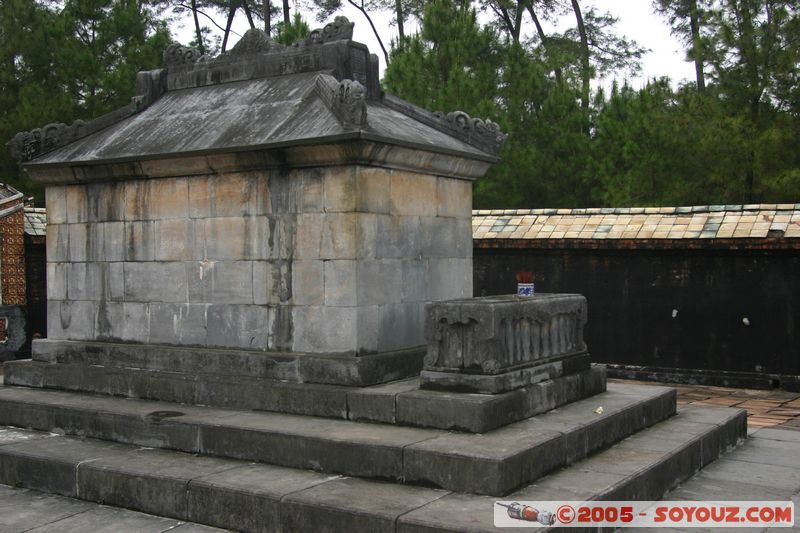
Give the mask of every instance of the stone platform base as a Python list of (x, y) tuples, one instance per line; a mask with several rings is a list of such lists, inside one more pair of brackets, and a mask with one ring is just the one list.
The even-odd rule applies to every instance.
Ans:
[(357, 387), (277, 381), (249, 375), (232, 375), (199, 373), (191, 374), (169, 371), (111, 367), (84, 363), (47, 363), (29, 360), (8, 362), (5, 366), (5, 383), (9, 385), (65, 390), (233, 409), (256, 410), (412, 426), (459, 430), (480, 433), (545, 412), (560, 406), (606, 391), (605, 367), (601, 366), (497, 395), (469, 394), (440, 391), (420, 390), (419, 379), (413, 378), (367, 387)]
[[(226, 431), (234, 422), (242, 426), (229, 448), (219, 431), (202, 432), (203, 442), (213, 443), (212, 434), (219, 435), (218, 450), (226, 450), (225, 458), (166, 449), (139, 448), (139, 443), (127, 444), (0, 427), (0, 483), (36, 489), (46, 492), (234, 530), (252, 532), (295, 531), (327, 531), (333, 533), (369, 533), (380, 531), (415, 533), (492, 532), (496, 494), (481, 496), (462, 489), (430, 488), (437, 480), (429, 478), (423, 486), (382, 480), (335, 475), (325, 471), (332, 466), (325, 461), (310, 472), (306, 463), (288, 467), (231, 457), (241, 449), (247, 449), (257, 428), (256, 419), (240, 418), (236, 421), (228, 420)], [(428, 476), (452, 472), (453, 480), (481, 482), (541, 472), (532, 482), (523, 483), (504, 498), (513, 501), (540, 500), (656, 500), (738, 443), (745, 435), (745, 414), (742, 410), (688, 406), (675, 415), (610, 446), (612, 441), (592, 455), (575, 455), (574, 442), (593, 442), (611, 428), (623, 428), (623, 420), (601, 427), (602, 417), (587, 420), (593, 428), (570, 435), (570, 429), (588, 422), (578, 411), (564, 413), (560, 420), (532, 420), (526, 440), (539, 443), (540, 453), (528, 453), (502, 470), (482, 456), (519, 443), (524, 432), (500, 430), (481, 450), (478, 443), (461, 442), (465, 452), (446, 447), (454, 437), (428, 435), (428, 442), (409, 444), (403, 462), (381, 461), (367, 448), (383, 449), (380, 437), (369, 441), (350, 432), (350, 439), (361, 440), (361, 449), (345, 455), (341, 446), (346, 434), (337, 435), (326, 428), (327, 447), (263, 446), (260, 450), (300, 455), (328, 449), (327, 459), (335, 458), (365, 467), (397, 467)], [(149, 446), (166, 444), (165, 439), (180, 435), (170, 420), (200, 419), (201, 413), (189, 412), (160, 424), (150, 423)], [(112, 433), (110, 423), (81, 425), (81, 417), (72, 416), (72, 431), (86, 426), (92, 434), (125, 442), (130, 434)], [(40, 401), (38, 423), (30, 413), (28, 421), (43, 428), (66, 420), (70, 406), (62, 406), (58, 420), (46, 420), (44, 405)], [(430, 446), (440, 439), (444, 460), (436, 469), (424, 458), (438, 456)], [(563, 438), (549, 432), (544, 440), (536, 435), (555, 428), (563, 430)], [(211, 429), (223, 420), (205, 419), (204, 424)], [(369, 424), (364, 429), (379, 432), (381, 425)], [(392, 450), (384, 449), (384, 459), (390, 459)], [(147, 408), (139, 405), (125, 408), (130, 411)], [(390, 435), (395, 443), (404, 436)], [(288, 457), (273, 458), (286, 464)], [(607, 406), (609, 398), (597, 398)], [(106, 419), (116, 410), (112, 404)], [(553, 468), (560, 461), (565, 468)], [(116, 425), (123, 428), (121, 416)], [(621, 391), (625, 397), (633, 391)]]
[(187, 375), (236, 376), (293, 382), (355, 386), (367, 386), (419, 375), (425, 353), (425, 347), (406, 350), (354, 356), (333, 354), (328, 355), (216, 349), (162, 345), (40, 339), (34, 341), (32, 347), (32, 359), (39, 362), (102, 366), (112, 368), (149, 370), (179, 373)]

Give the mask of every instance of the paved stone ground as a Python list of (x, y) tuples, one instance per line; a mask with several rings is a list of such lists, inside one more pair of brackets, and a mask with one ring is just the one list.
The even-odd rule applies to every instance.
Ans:
[(729, 388), (697, 385), (684, 385), (656, 382), (614, 379), (609, 379), (608, 382), (629, 383), (635, 383), (647, 385), (670, 386), (678, 390), (677, 402), (679, 405), (694, 404), (738, 407), (748, 410), (748, 428), (759, 428), (770, 427), (800, 431), (800, 393), (793, 393), (780, 390), (764, 390)]

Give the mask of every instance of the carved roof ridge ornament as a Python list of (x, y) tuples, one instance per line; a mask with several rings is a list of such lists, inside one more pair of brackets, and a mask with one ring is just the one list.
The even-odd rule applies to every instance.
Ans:
[(141, 112), (161, 96), (166, 90), (166, 71), (162, 69), (138, 72), (136, 82), (136, 95), (132, 97), (130, 103), (122, 108), (87, 122), (78, 119), (69, 125), (62, 123), (52, 123), (40, 128), (17, 133), (6, 145), (13, 158), (21, 162), (27, 162), (41, 155), (66, 145), (92, 134), (134, 114)]
[(254, 28), (250, 28), (242, 37), (231, 50), (223, 53), (218, 57), (256, 54), (278, 52), (286, 49), (286, 46), (279, 43), (270, 38), (268, 34), (262, 30)]
[(162, 56), (164, 66), (168, 67), (175, 65), (190, 64), (208, 60), (208, 56), (202, 54), (199, 49), (185, 46), (178, 43), (173, 43), (165, 49)]
[(345, 129), (359, 129), (367, 126), (367, 109), (366, 102), (367, 92), (365, 87), (357, 81), (351, 80), (343, 80), (339, 82), (330, 75), (318, 75), (315, 81), (315, 89), (326, 105), (334, 114)]
[(403, 113), (441, 132), (451, 135), (468, 144), (497, 157), (508, 136), (500, 130), (499, 125), (488, 119), (473, 118), (464, 111), (456, 111), (446, 114), (439, 111), (434, 113), (410, 103), (392, 95), (386, 94), (381, 100), (383, 104), (395, 110)]
[(328, 42), (342, 40), (351, 40), (353, 36), (354, 23), (349, 21), (348, 17), (342, 16), (336, 16), (334, 21), (326, 25), (322, 28), (318, 28), (311, 31), (305, 40), (294, 43), (294, 46), (303, 46), (321, 44)]
[(449, 130), (458, 133), (461, 138), (466, 137), (466, 142), (473, 144), (469, 141), (476, 140), (482, 145), (488, 145), (496, 155), (503, 146), (507, 138), (506, 134), (502, 133), (498, 124), (488, 119), (473, 118), (464, 111), (459, 110), (445, 114), (446, 113), (440, 111), (434, 112), (433, 115), (443, 122)]
[[(202, 54), (199, 49), (185, 46), (175, 43), (167, 47), (163, 54), (164, 66), (174, 66), (197, 63), (227, 57), (266, 53), (278, 53), (290, 48), (275, 41), (262, 29), (250, 28), (242, 37), (232, 49), (222, 53), (214, 58)], [(291, 45), (296, 48), (323, 44), (328, 42), (352, 39), (354, 24), (345, 16), (337, 16), (334, 21), (321, 28), (313, 29), (306, 38)]]

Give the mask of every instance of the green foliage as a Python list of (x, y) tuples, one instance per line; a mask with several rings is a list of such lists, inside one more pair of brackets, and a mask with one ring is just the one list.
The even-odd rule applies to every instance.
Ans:
[[(700, 76), (707, 64), (713, 81), (701, 91), (695, 83), (673, 90), (668, 79), (653, 80), (639, 90), (626, 85), (613, 87), (609, 95), (595, 89), (590, 107), (585, 105), (585, 71), (577, 29), (527, 43), (516, 42), (502, 13), (514, 14), (523, 4), (497, 2), (498, 21), (482, 27), (476, 20), (472, 9), (446, 0), (434, 0), (425, 11), (420, 32), (393, 49), (384, 82), (388, 90), (419, 105), (445, 111), (459, 109), (497, 121), (509, 136), (500, 161), (476, 186), (474, 205), (479, 208), (566, 207), (743, 203), (751, 201), (796, 202), (800, 196), (800, 115), (798, 111), (798, 53), (800, 38), (796, 9), (776, 0), (728, 0), (724, 3), (710, 0), (656, 0), (686, 38), (687, 56), (701, 49)], [(642, 49), (612, 31), (613, 20), (590, 9), (582, 15), (591, 57), (590, 75), (636, 68)], [(753, 30), (732, 23), (733, 17), (746, 18), (745, 8), (750, 9)], [(687, 24), (698, 22), (694, 36)], [(551, 6), (568, 4), (562, 1), (548, 0)]]
[[(133, 0), (67, 0), (59, 11), (48, 4), (26, 0), (3, 0), (0, 4), (0, 81), (4, 89), (0, 94), (0, 143), (5, 145), (16, 132), (40, 127), (51, 122), (71, 122), (76, 119), (91, 119), (127, 104), (134, 92), (136, 72), (160, 66), (162, 52), (170, 41), (165, 22), (156, 19), (153, 12), (145, 5)], [(0, 170), (4, 180), (27, 193), (35, 193), (41, 200), (41, 190), (28, 180), (4, 148), (0, 153)]]
[(277, 32), (275, 37), (275, 41), (288, 46), (307, 37), (311, 30), (309, 25), (301, 16), (298, 12), (295, 12), (289, 25), (285, 25), (281, 22), (277, 24)]

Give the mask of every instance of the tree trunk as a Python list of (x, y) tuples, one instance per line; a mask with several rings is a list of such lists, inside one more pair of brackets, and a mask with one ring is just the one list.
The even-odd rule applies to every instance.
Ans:
[(760, 125), (760, 114), (761, 108), (760, 101), (763, 91), (761, 77), (759, 71), (758, 44), (757, 46), (753, 16), (749, 3), (731, 0), (733, 11), (740, 22), (741, 45), (740, 49), (741, 61), (744, 65), (747, 77), (750, 111), (750, 119), (752, 123), (753, 135), (750, 140), (751, 144), (748, 168), (746, 174), (746, 190), (748, 204), (753, 202), (755, 175), (755, 157), (754, 140)]
[(247, 2), (247, 0), (241, 0), (241, 4), (243, 8), (251, 30), (255, 28), (255, 26), (251, 11)]
[(516, 44), (519, 44), (521, 31), (522, 22), (522, 18), (524, 14), (526, 0), (522, 0), (518, 3), (515, 15), (515, 24), (513, 36), (513, 39)]
[(289, 0), (283, 0), (283, 18), (284, 26), (287, 27), (291, 24), (290, 17), (290, 11)]
[(591, 73), (590, 54), (587, 34), (578, 0), (571, 0), (572, 7), (575, 14), (580, 39), (581, 49), (581, 75), (582, 79), (581, 106), (583, 110), (588, 110), (589, 106)]
[(225, 52), (226, 50), (228, 40), (233, 19), (234, 19), (235, 13), (238, 8), (238, 2), (235, 2), (230, 5), (228, 16), (221, 46), (221, 52)]
[(692, 38), (692, 44), (696, 75), (696, 80), (698, 92), (704, 92), (705, 88), (704, 65), (703, 52), (700, 31), (700, 27), (699, 12), (697, 4), (697, 0), (690, 0), (690, 27)]
[[(536, 13), (531, 4), (530, 3), (527, 7), (529, 13), (535, 25), (539, 37), (545, 50), (549, 54), (551, 51), (549, 47), (550, 43), (549, 39), (545, 33)], [(563, 77), (561, 68), (556, 66), (554, 71), (557, 83), (561, 83)]]
[(403, 11), (402, 0), (395, 0), (396, 17), (400, 43), (402, 44), (405, 36), (404, 33), (404, 15)]
[(199, 22), (196, 0), (191, 0), (191, 5), (194, 21), (196, 33), (196, 38), (198, 43), (198, 47), (202, 55), (205, 53), (205, 48), (203, 42), (202, 34)]
[(271, 36), (271, 4), (270, 0), (263, 0), (263, 12), (264, 22), (265, 26), (264, 29), (267, 34)]

